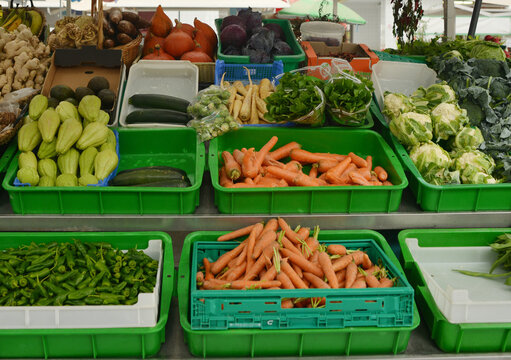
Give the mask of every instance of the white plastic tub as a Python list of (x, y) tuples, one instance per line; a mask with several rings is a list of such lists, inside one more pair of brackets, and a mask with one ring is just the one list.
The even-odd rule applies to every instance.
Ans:
[[(345, 28), (343, 25), (331, 22), (321, 21), (312, 21), (310, 22), (305, 22), (301, 24), (300, 29), (301, 37), (303, 41), (322, 41), (326, 43), (331, 46), (337, 46), (343, 44), (343, 39), (345, 32)], [(332, 43), (336, 40), (338, 44)]]
[(427, 87), (435, 83), (437, 79), (437, 75), (435, 71), (423, 64), (402, 62), (386, 61), (380, 61), (372, 66), (372, 74), (371, 78), (375, 90), (375, 94), (379, 107), (383, 111), (384, 106), (383, 101), (384, 93), (387, 91), (395, 93), (401, 93), (408, 96), (420, 87)]
[(156, 284), (153, 293), (140, 293), (136, 304), (130, 305), (71, 306), (9, 306), (0, 307), (0, 329), (52, 329), (101, 328), (151, 327), (157, 325), (161, 282), (161, 275), (163, 264), (163, 249), (161, 240), (149, 240), (147, 249), (142, 251), (153, 259), (159, 261)]
[(119, 119), (120, 126), (129, 127), (158, 127), (162, 128), (175, 127), (183, 127), (184, 125), (157, 123), (159, 122), (139, 124), (126, 124), (126, 116), (137, 108), (128, 103), (130, 96), (137, 94), (153, 94), (168, 95), (178, 97), (190, 101), (195, 97), (198, 91), (198, 81), (199, 75), (197, 66), (188, 61), (141, 60), (130, 68), (129, 74), (124, 93)]
[[(450, 323), (511, 323), (511, 294), (509, 286), (504, 284), (506, 277), (494, 279), (476, 277), (465, 275), (453, 270), (456, 269), (487, 273), (493, 263), (497, 259), (497, 255), (489, 246), (477, 247), (419, 247), (417, 238), (406, 238), (406, 243), (414, 259), (417, 263), (429, 289), (439, 309)], [(503, 269), (495, 269), (494, 274), (503, 273)]]

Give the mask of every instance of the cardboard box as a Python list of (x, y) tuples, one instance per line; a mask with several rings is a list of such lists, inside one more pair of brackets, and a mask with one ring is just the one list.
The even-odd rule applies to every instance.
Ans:
[(106, 110), (110, 115), (110, 126), (114, 123), (118, 109), (120, 89), (124, 81), (125, 75), (125, 67), (122, 61), (122, 50), (105, 50), (94, 47), (84, 47), (81, 49), (57, 49), (53, 55), (51, 65), (44, 82), (42, 89), (42, 94), (49, 97), (51, 88), (56, 85), (66, 85), (75, 90), (78, 86), (86, 87), (91, 78), (98, 76), (104, 76), (109, 82), (110, 86), (110, 90), (114, 92), (116, 96), (112, 109)]
[(363, 44), (343, 43), (338, 46), (328, 46), (323, 42), (314, 42), (302, 41), (302, 46), (308, 58), (308, 66), (316, 66), (326, 62), (330, 63), (333, 58), (337, 58), (340, 53), (349, 53), (354, 55), (353, 59), (349, 62), (355, 72), (360, 72), (371, 73), (373, 65), (378, 62), (378, 58), (367, 46)]

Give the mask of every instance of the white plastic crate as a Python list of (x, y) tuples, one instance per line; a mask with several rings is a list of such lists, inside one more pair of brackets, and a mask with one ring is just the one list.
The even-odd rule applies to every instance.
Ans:
[[(419, 247), (417, 238), (407, 238), (405, 241), (425, 280), (426, 284), (442, 314), (452, 323), (511, 323), (511, 299), (509, 286), (504, 284), (506, 277), (494, 279), (490, 279), (465, 275), (453, 270), (456, 269), (487, 273), (493, 263), (497, 258), (497, 254), (489, 246), (459, 247)], [(497, 268), (494, 273), (504, 273), (502, 269)]]
[(380, 61), (372, 66), (372, 74), (371, 78), (375, 91), (374, 91), (380, 110), (384, 110), (383, 99), (385, 91), (402, 93), (408, 96), (420, 87), (427, 87), (435, 83), (437, 79), (437, 73), (424, 64), (402, 62), (386, 61)]
[(137, 327), (155, 327), (158, 320), (159, 301), (161, 282), (161, 275), (163, 267), (163, 249), (161, 240), (149, 240), (147, 249), (142, 251), (153, 259), (159, 261), (156, 284), (153, 293), (140, 293), (136, 305), (110, 305), (88, 306), (36, 306), (0, 307), (0, 329), (50, 329), (65, 328), (69, 329), (84, 328), (114, 328)]
[(129, 127), (157, 127), (161, 128), (178, 127), (183, 127), (184, 125), (169, 124), (161, 123), (126, 124), (126, 116), (137, 108), (128, 103), (130, 96), (137, 94), (155, 94), (175, 96), (192, 102), (198, 91), (198, 85), (199, 71), (197, 66), (188, 61), (176, 61), (142, 60), (130, 67), (128, 78), (124, 92), (121, 109), (119, 116), (119, 122), (120, 126)]

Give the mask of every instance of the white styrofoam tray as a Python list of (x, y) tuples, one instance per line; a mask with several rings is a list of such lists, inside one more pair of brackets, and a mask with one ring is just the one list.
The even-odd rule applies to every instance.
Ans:
[(162, 240), (149, 240), (147, 249), (142, 251), (153, 259), (159, 261), (156, 284), (153, 293), (139, 293), (137, 304), (131, 305), (64, 306), (8, 306), (0, 307), (0, 329), (51, 329), (66, 328), (70, 329), (85, 328), (114, 328), (137, 327), (155, 327), (158, 320), (159, 302), (163, 261)]
[[(497, 254), (489, 246), (449, 247), (419, 247), (417, 238), (407, 238), (405, 241), (425, 280), (426, 284), (442, 314), (452, 323), (511, 323), (511, 288), (504, 284), (506, 277), (492, 279), (470, 276), (459, 273), (455, 269), (487, 273), (493, 263), (497, 258)], [(498, 268), (493, 272), (497, 274), (505, 272)]]
[(154, 94), (167, 95), (181, 98), (191, 102), (197, 94), (198, 90), (198, 82), (199, 72), (197, 66), (188, 61), (178, 61), (142, 60), (131, 66), (123, 97), (121, 110), (119, 116), (119, 122), (120, 126), (129, 127), (157, 127), (161, 128), (178, 127), (182, 127), (186, 125), (166, 124), (162, 123), (126, 124), (125, 120), (129, 113), (137, 109), (128, 103), (129, 99), (132, 95), (139, 94)]
[(381, 111), (384, 107), (383, 101), (384, 93), (387, 91), (395, 93), (401, 93), (408, 96), (420, 87), (427, 87), (435, 83), (437, 79), (437, 73), (424, 64), (402, 62), (386, 61), (380, 61), (373, 65), (371, 79), (373, 83), (376, 99)]

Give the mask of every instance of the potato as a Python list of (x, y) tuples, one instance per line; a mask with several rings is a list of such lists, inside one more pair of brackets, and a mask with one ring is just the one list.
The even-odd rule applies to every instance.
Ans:
[(119, 24), (119, 23), (122, 19), (122, 13), (120, 9), (118, 8), (111, 8), (109, 14), (108, 13), (109, 20), (115, 24)]
[(108, 49), (114, 47), (115, 47), (115, 41), (113, 39), (109, 38), (105, 38), (104, 42), (103, 43), (103, 48)]
[(130, 22), (133, 24), (137, 24), (139, 20), (139, 15), (133, 12), (126, 11), (122, 11), (122, 20), (125, 20)]
[(120, 33), (118, 34), (117, 35), (117, 41), (121, 44), (126, 44), (132, 41), (133, 39), (128, 35), (124, 33)]
[(119, 33), (123, 33), (128, 35), (133, 38), (137, 36), (137, 30), (135, 26), (130, 22), (125, 20), (121, 20), (117, 26), (117, 29)]

